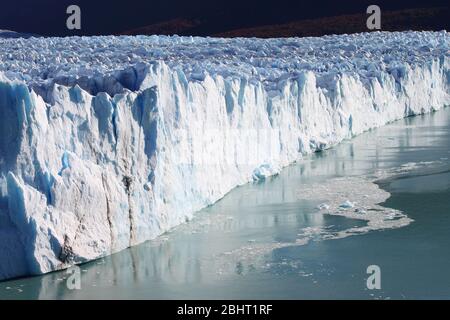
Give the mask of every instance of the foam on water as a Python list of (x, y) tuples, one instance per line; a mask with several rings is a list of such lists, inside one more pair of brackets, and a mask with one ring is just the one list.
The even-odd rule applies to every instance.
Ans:
[[(299, 275), (308, 277), (312, 275), (301, 268), (301, 261), (283, 261), (275, 263), (266, 260), (275, 250), (293, 246), (303, 246), (313, 241), (337, 240), (351, 236), (363, 235), (373, 231), (377, 231), (400, 228), (411, 224), (414, 220), (408, 217), (407, 213), (380, 205), (390, 197), (390, 193), (380, 188), (377, 182), (383, 179), (398, 178), (404, 175), (427, 168), (439, 166), (440, 160), (430, 162), (416, 162), (406, 163), (398, 167), (385, 170), (378, 170), (369, 175), (332, 178), (322, 182), (300, 185), (297, 190), (298, 200), (306, 200), (318, 202), (323, 202), (317, 208), (316, 215), (330, 215), (365, 221), (365, 225), (336, 230), (334, 225), (324, 226), (310, 226), (299, 229), (295, 241), (284, 242), (280, 241), (267, 241), (250, 239), (246, 245), (216, 255), (209, 261), (202, 264), (203, 267), (214, 271), (218, 274), (225, 277), (236, 272), (236, 268), (240, 268), (239, 273), (245, 273), (258, 269), (263, 271), (275, 266), (288, 268), (297, 271)], [(193, 222), (181, 227), (178, 231), (189, 233), (213, 232), (224, 225), (228, 221), (233, 221), (233, 216), (200, 214)], [(354, 207), (343, 207), (342, 204), (348, 201), (352, 203)]]

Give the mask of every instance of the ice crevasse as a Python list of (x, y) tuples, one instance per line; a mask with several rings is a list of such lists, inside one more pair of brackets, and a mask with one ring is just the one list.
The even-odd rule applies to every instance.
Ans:
[(450, 104), (449, 35), (443, 32), (383, 32), (315, 38), (257, 39), (225, 39), (182, 37), (107, 37), (0, 39), (0, 279), (44, 273), (102, 257), (154, 238), (173, 227), (190, 219), (195, 212), (217, 201), (234, 187), (275, 174), (285, 166), (302, 159), (302, 155), (327, 148), (367, 130), (407, 116), (429, 112)]

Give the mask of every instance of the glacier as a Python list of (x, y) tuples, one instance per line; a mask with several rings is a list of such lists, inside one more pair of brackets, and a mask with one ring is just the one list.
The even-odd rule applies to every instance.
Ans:
[(0, 279), (46, 273), (102, 257), (154, 238), (193, 217), (194, 213), (218, 200), (237, 186), (276, 174), (284, 167), (302, 159), (303, 155), (328, 148), (365, 131), (408, 116), (434, 111), (450, 104), (449, 84), (450, 80), (449, 55), (450, 37), (447, 32), (411, 32), (379, 32), (311, 38), (260, 39), (252, 38), (236, 38), (232, 39), (168, 36), (35, 38), (0, 39)]

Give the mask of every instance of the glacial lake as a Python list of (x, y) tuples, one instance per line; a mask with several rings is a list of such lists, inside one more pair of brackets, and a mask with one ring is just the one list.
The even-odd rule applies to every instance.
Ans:
[[(64, 271), (39, 276), (0, 282), (0, 299), (415, 299), (450, 299), (450, 145), (450, 107), (432, 114), (408, 118), (368, 132), (328, 150), (308, 156), (303, 160), (285, 169), (278, 175), (263, 182), (248, 184), (235, 189), (220, 201), (196, 214), (193, 220), (156, 239), (105, 258), (80, 266), (81, 290), (69, 290), (65, 280), (71, 275)], [(343, 215), (330, 215), (317, 208), (328, 200), (315, 186), (342, 178), (372, 177), (376, 172), (376, 186), (391, 194), (380, 206), (403, 212), (412, 221), (401, 227), (366, 230), (367, 221)], [(369, 290), (366, 285), (367, 269), (371, 265), (379, 266), (381, 273), (381, 289)], [(362, 186), (374, 187), (373, 182), (362, 180)], [(302, 189), (315, 196), (311, 198), (304, 196)], [(340, 193), (345, 191), (338, 188), (330, 191)], [(347, 199), (357, 204), (360, 199)]]

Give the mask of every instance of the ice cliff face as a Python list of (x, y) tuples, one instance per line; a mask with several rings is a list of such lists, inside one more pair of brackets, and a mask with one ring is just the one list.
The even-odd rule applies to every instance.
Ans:
[(301, 159), (302, 155), (326, 148), (369, 129), (406, 116), (428, 112), (450, 104), (449, 83), (450, 77), (449, 62), (450, 36), (445, 32), (408, 32), (404, 33), (377, 33), (297, 39), (224, 39), (176, 37), (119, 37), (0, 39), (0, 279), (47, 272), (104, 256), (150, 239), (191, 218), (194, 212), (215, 202), (236, 186), (277, 173), (282, 167)]

